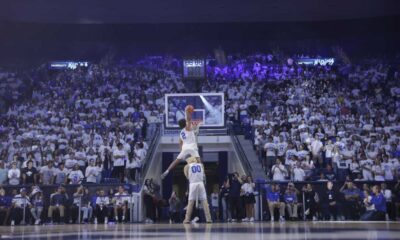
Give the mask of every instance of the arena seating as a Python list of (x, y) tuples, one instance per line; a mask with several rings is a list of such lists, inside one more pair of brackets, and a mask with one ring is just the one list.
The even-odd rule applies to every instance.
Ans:
[[(256, 179), (256, 187), (265, 202), (271, 181), (285, 186), (289, 180), (302, 187), (304, 183), (320, 184), (329, 180), (340, 185), (345, 182), (366, 182), (372, 185), (387, 182), (392, 191), (390, 195), (385, 195), (387, 203), (394, 203), (399, 192), (394, 187), (400, 176), (400, 71), (380, 59), (367, 59), (351, 65), (338, 63), (333, 66), (306, 66), (283, 62), (270, 54), (256, 54), (238, 58), (228, 57), (227, 65), (207, 66), (207, 80), (202, 87), (202, 92), (224, 92), (226, 119), (233, 127), (236, 134), (242, 134), (254, 144), (254, 148), (266, 174), (266, 179)], [(86, 69), (81, 68), (56, 72), (46, 72), (45, 77), (35, 79), (30, 95), (23, 91), (10, 94), (26, 93), (23, 97), (14, 96), (11, 107), (0, 117), (0, 184), (5, 185), (5, 195), (11, 198), (16, 196), (22, 184), (27, 186), (38, 185), (44, 190), (49, 186), (69, 184), (73, 187), (83, 183), (130, 184), (142, 183), (138, 173), (145, 162), (149, 142), (154, 135), (164, 113), (164, 94), (174, 92), (185, 92), (180, 66), (180, 60), (159, 56), (143, 58), (134, 65), (102, 64), (93, 64)], [(122, 171), (117, 170), (116, 157), (122, 153), (126, 165)], [(0, 75), (0, 80), (13, 78), (19, 74), (8, 73)], [(360, 194), (359, 207), (363, 208), (362, 199), (369, 196)], [(13, 81), (13, 89), (18, 89), (19, 81)], [(10, 92), (5, 91), (3, 86), (1, 94), (9, 96)], [(322, 214), (310, 218), (323, 219)], [(1, 86), (10, 83), (4, 80)]]

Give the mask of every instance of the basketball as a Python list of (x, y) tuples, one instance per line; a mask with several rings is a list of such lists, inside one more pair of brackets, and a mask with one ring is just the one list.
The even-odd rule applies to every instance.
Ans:
[(191, 105), (188, 105), (186, 108), (189, 113), (193, 113), (194, 109), (195, 108)]

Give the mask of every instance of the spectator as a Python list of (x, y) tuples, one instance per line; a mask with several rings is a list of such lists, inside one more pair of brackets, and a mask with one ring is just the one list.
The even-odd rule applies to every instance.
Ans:
[(230, 209), (229, 200), (229, 194), (230, 190), (229, 185), (229, 181), (227, 178), (222, 185), (220, 189), (220, 195), (222, 211), (222, 219), (225, 221), (231, 221)]
[(60, 186), (57, 190), (55, 194), (53, 194), (50, 198), (50, 205), (48, 209), (48, 217), (50, 220), (51, 225), (53, 222), (53, 214), (55, 210), (58, 210), (59, 212), (60, 218), (60, 222), (63, 223), (65, 222), (65, 210), (67, 203), (68, 200), (66, 195), (65, 192), (64, 188)]
[(62, 184), (66, 184), (67, 182), (69, 172), (65, 167), (64, 163), (60, 163), (58, 169), (54, 169), (55, 183), (55, 184), (59, 185)]
[(110, 205), (110, 201), (109, 197), (105, 195), (105, 191), (102, 189), (99, 191), (99, 195), (96, 199), (95, 218), (95, 222), (100, 223), (108, 223), (108, 219), (110, 212), (110, 210), (112, 210)]
[(313, 161), (319, 166), (322, 167), (323, 163), (323, 159), (321, 154), (322, 154), (323, 147), (324, 147), (322, 143), (319, 139), (319, 136), (316, 134), (314, 138), (314, 141), (312, 141), (311, 146), (311, 152), (313, 157)]
[(326, 167), (323, 172), (325, 177), (329, 180), (331, 181), (335, 181), (336, 179), (336, 177), (333, 169), (331, 165), (329, 164), (327, 164)]
[(285, 157), (288, 145), (289, 144), (285, 141), (284, 140), (283, 135), (280, 135), (279, 137), (279, 141), (276, 145), (277, 149), (277, 156), (280, 160), (281, 162), (285, 162)]
[(276, 163), (272, 167), (271, 174), (272, 172), (273, 178), (271, 178), (275, 181), (284, 181), (286, 176), (288, 175), (288, 173), (285, 167), (278, 158), (277, 160), (276, 158)]
[(321, 197), (321, 203), (323, 218), (325, 220), (338, 220), (339, 204), (339, 196), (337, 192), (333, 187), (333, 182), (329, 181), (328, 181), (326, 186), (327, 186), (326, 190), (322, 192)]
[(91, 159), (90, 164), (86, 169), (85, 172), (86, 179), (86, 183), (99, 183), (98, 180), (99, 180), (98, 176), (100, 176), (101, 172), (101, 168), (100, 168), (97, 166), (95, 166), (95, 161)]
[[(73, 195), (73, 205), (71, 211), (72, 209), (72, 221), (75, 223), (79, 215), (79, 210), (81, 210), (83, 214), (82, 218), (84, 223), (88, 223), (91, 218), (92, 214), (92, 207), (90, 206), (90, 202), (88, 189), (82, 186), (79, 186), (76, 191)], [(80, 219), (77, 221), (80, 222)]]
[(302, 165), (302, 169), (303, 169), (307, 178), (309, 179), (313, 176), (315, 167), (314, 162), (311, 158), (307, 155), (301, 165)]
[(313, 189), (312, 185), (311, 184), (307, 184), (303, 187), (305, 207), (304, 205), (305, 211), (306, 219), (315, 221), (318, 219), (317, 216), (317, 209), (318, 209), (317, 205), (319, 202), (319, 196)]
[(151, 183), (151, 181), (150, 179), (146, 179), (143, 187), (144, 197), (144, 201), (146, 213), (146, 218), (145, 222), (148, 223), (153, 223), (155, 219), (155, 208), (154, 203), (155, 195), (155, 191)]
[(326, 167), (329, 163), (329, 165), (332, 165), (332, 158), (334, 145), (332, 144), (332, 140), (328, 140), (326, 145), (323, 148), (325, 155), (325, 160), (324, 162)]
[(214, 191), (212, 192), (210, 197), (211, 199), (211, 211), (212, 217), (214, 221), (217, 221), (217, 219), (220, 219), (219, 212), (219, 203), (218, 188), (218, 184), (215, 188), (214, 186)]
[(370, 159), (365, 159), (367, 158), (363, 155), (360, 157), (362, 157), (360, 161), (360, 165), (362, 170), (363, 178), (366, 181), (372, 181), (373, 179), (373, 174), (372, 169), (373, 161)]
[(144, 162), (146, 156), (146, 152), (144, 148), (144, 146), (142, 142), (138, 142), (135, 147), (134, 154), (133, 158), (127, 163), (127, 170), (129, 171), (127, 175), (130, 176), (131, 179), (134, 183), (139, 182), (139, 176), (140, 170)]
[(372, 167), (372, 172), (374, 176), (374, 180), (377, 181), (385, 181), (384, 176), (384, 172), (381, 166), (381, 163), (379, 159), (377, 159)]
[(292, 182), (289, 183), (284, 195), (285, 205), (289, 215), (290, 220), (297, 220), (298, 218), (298, 200), (297, 196), (298, 194), (298, 190), (297, 190)]
[(176, 192), (173, 191), (170, 198), (169, 199), (169, 209), (170, 219), (170, 223), (176, 223), (181, 222), (181, 203), (179, 199), (176, 195)]
[[(119, 186), (118, 188), (118, 192), (116, 193), (115, 193), (113, 201), (115, 205), (114, 209), (114, 213), (115, 219), (117, 222), (125, 222), (125, 221), (127, 218), (127, 214), (128, 210), (130, 207), (129, 205), (131, 201), (130, 198), (129, 194), (124, 190), (123, 186)], [(118, 216), (120, 216), (120, 212), (122, 212), (122, 219)]]
[(388, 219), (395, 221), (396, 219), (395, 209), (394, 205), (392, 201), (393, 197), (392, 196), (392, 192), (389, 188), (388, 190), (387, 187), (386, 183), (381, 183), (381, 191), (384, 197), (385, 197), (387, 213), (388, 215)]
[(38, 183), (37, 182), (36, 178), (37, 176), (37, 172), (36, 168), (33, 167), (33, 163), (30, 159), (27, 163), (27, 167), (22, 170), (22, 175), (23, 183), (29, 185)]
[(44, 204), (43, 195), (41, 190), (37, 187), (35, 187), (31, 193), (31, 203), (32, 205), (30, 211), (35, 221), (34, 223), (35, 225), (39, 225), (41, 221), (41, 215), (43, 210)]
[(259, 160), (263, 162), (264, 157), (265, 159), (266, 154), (264, 148), (265, 144), (268, 142), (267, 135), (264, 131), (263, 133), (263, 128), (259, 128), (258, 130), (257, 128), (256, 137), (254, 143), (254, 144), (256, 148), (257, 155), (259, 156)]
[(396, 185), (395, 185), (393, 193), (395, 193), (395, 201), (396, 199), (395, 206), (395, 214), (398, 219), (400, 216), (400, 179), (398, 179)]
[(385, 154), (383, 157), (383, 161), (381, 164), (381, 168), (384, 172), (384, 179), (387, 181), (392, 181), (394, 180), (394, 176), (396, 176), (396, 171), (398, 167), (398, 160), (396, 164), (396, 161), (397, 159), (392, 162), (390, 162), (388, 157)]
[(7, 197), (4, 188), (0, 187), (0, 222), (2, 225), (6, 225), (9, 217), (10, 211), (10, 203), (8, 195)]
[(20, 169), (17, 168), (17, 164), (16, 162), (12, 162), (11, 164), (11, 168), (8, 172), (8, 177), (10, 186), (11, 185), (19, 185), (20, 183), (20, 178), (21, 174)]
[(75, 164), (73, 169), (68, 175), (68, 179), (71, 185), (72, 184), (81, 184), (81, 183), (84, 178), (84, 176), (81, 170), (80, 169), (78, 164)]
[(304, 181), (305, 179), (306, 174), (301, 165), (301, 162), (299, 161), (297, 161), (292, 171), (293, 173), (293, 181)]
[(270, 136), (269, 135), (267, 142), (264, 146), (264, 149), (266, 153), (266, 157), (265, 161), (263, 165), (268, 173), (270, 168), (271, 170), (271, 166), (275, 165), (276, 158), (277, 154), (277, 147), (275, 143), (273, 143), (273, 138)]
[(352, 161), (353, 162), (351, 162), (349, 167), (352, 179), (354, 179), (358, 176), (357, 175), (361, 173), (361, 168), (359, 163), (358, 162), (356, 157), (354, 156), (353, 155)]
[(22, 221), (26, 221), (27, 219), (27, 215), (25, 215), (25, 219), (24, 220), (23, 215), (24, 207), (26, 212), (29, 212), (29, 208), (31, 205), (29, 198), (27, 195), (26, 190), (27, 189), (24, 188), (20, 189), (20, 194), (14, 196), (12, 200), (12, 206), (10, 211), (11, 225), (13, 227), (16, 223), (17, 225)]
[(386, 210), (386, 201), (384, 196), (381, 192), (380, 186), (376, 185), (372, 187), (372, 197), (370, 198), (366, 198), (363, 203), (369, 206), (373, 205), (375, 209), (367, 211), (366, 213), (361, 216), (361, 220), (366, 221), (383, 221), (385, 220)]
[(43, 185), (50, 185), (54, 183), (54, 178), (56, 173), (56, 169), (53, 167), (53, 163), (52, 161), (48, 161), (47, 164), (47, 166), (43, 166), (40, 170), (41, 182)]
[(359, 218), (359, 214), (360, 208), (359, 204), (360, 198), (360, 190), (350, 181), (346, 181), (342, 187), (341, 186), (340, 192), (344, 193), (345, 200), (343, 203), (343, 209), (346, 220), (355, 220)]
[(241, 202), (240, 193), (241, 189), (242, 181), (238, 173), (236, 172), (232, 174), (232, 175), (228, 181), (229, 192), (230, 210), (232, 218), (232, 222), (236, 222), (237, 220), (241, 215)]
[(8, 171), (4, 166), (4, 162), (2, 161), (0, 161), (0, 185), (1, 185), (5, 184), (8, 178)]
[(244, 197), (245, 209), (245, 213), (246, 217), (241, 221), (243, 222), (254, 222), (254, 204), (256, 203), (254, 193), (255, 184), (254, 183), (251, 176), (247, 176), (242, 186), (241, 187), (241, 192), (243, 193)]
[(125, 162), (128, 158), (128, 156), (125, 149), (124, 150), (123, 145), (122, 143), (118, 143), (117, 146), (117, 148), (113, 150), (113, 156), (112, 154), (113, 162), (112, 176), (118, 178), (122, 183), (124, 180)]
[(285, 221), (285, 203), (280, 200), (281, 197), (279, 185), (273, 184), (268, 188), (267, 186), (267, 198), (268, 206), (271, 218), (271, 221), (275, 221), (274, 214), (274, 209), (277, 208), (279, 209), (279, 220), (281, 221)]

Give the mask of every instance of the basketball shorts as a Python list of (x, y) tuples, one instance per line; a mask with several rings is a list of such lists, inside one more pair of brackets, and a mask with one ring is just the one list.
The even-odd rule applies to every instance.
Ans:
[(182, 150), (178, 156), (177, 159), (182, 159), (182, 160), (186, 159), (186, 157), (192, 156), (198, 158), (200, 157), (198, 151), (198, 149), (196, 148), (185, 148), (187, 149), (182, 149)]
[(190, 183), (189, 186), (189, 194), (188, 199), (189, 201), (194, 200), (194, 201), (199, 200), (205, 200), (207, 199), (205, 187), (203, 182), (197, 182), (195, 183)]

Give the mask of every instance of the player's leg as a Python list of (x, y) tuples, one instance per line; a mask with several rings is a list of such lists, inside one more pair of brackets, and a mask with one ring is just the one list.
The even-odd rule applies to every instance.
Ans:
[(190, 221), (192, 214), (193, 209), (195, 201), (194, 200), (190, 200), (188, 203), (186, 211), (185, 218), (183, 223), (190, 223)]
[(179, 163), (180, 162), (182, 161), (182, 158), (179, 158), (179, 155), (178, 158), (177, 158), (172, 162), (164, 173), (162, 173), (161, 178), (162, 179), (164, 179), (169, 173), (172, 169), (176, 167)]
[(188, 155), (188, 151), (186, 149), (182, 149), (181, 151), (175, 160), (168, 166), (167, 170), (163, 173), (162, 172), (161, 179), (163, 179), (168, 175), (170, 171), (178, 165), (180, 161), (181, 161)]
[(206, 222), (208, 223), (212, 223), (212, 219), (211, 216), (208, 202), (206, 192), (205, 187), (203, 183), (201, 183), (201, 185), (199, 187), (199, 198), (202, 202), (203, 206), (203, 210), (206, 218)]
[(168, 175), (170, 171), (176, 167), (179, 163), (180, 162), (185, 159), (188, 155), (196, 157), (196, 161), (197, 159), (200, 163), (200, 157), (197, 150), (195, 149), (183, 149), (175, 160), (171, 163), (167, 169), (161, 176), (162, 180), (163, 179)]

